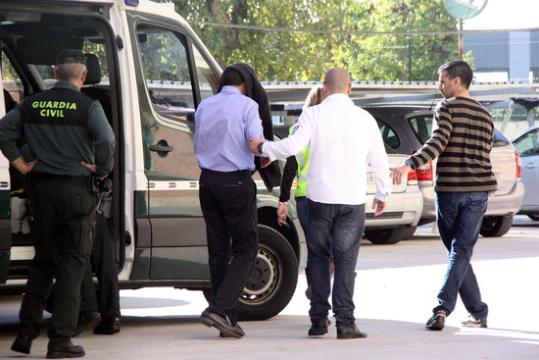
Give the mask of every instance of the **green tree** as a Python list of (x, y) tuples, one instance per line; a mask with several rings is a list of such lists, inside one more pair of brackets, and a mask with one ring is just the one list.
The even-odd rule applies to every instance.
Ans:
[[(353, 77), (357, 79), (394, 81), (399, 80), (434, 80), (439, 66), (448, 61), (458, 58), (457, 34), (443, 35), (409, 35), (385, 34), (373, 36), (352, 36), (349, 42), (344, 43), (340, 57), (341, 63), (348, 64)], [(403, 0), (395, 1), (373, 0), (370, 15), (370, 30), (374, 32), (399, 33), (428, 32), (451, 32), (456, 30), (456, 21), (444, 9), (442, 0)]]
[[(189, 21), (221, 65), (225, 65), (240, 61), (250, 63), (256, 70), (262, 80), (319, 80), (327, 68), (334, 66), (346, 66), (356, 80), (434, 80), (439, 65), (458, 56), (456, 34), (444, 35), (405, 35), (394, 34), (399, 32), (456, 31), (456, 21), (445, 12), (442, 0), (175, 0), (176, 10)], [(216, 26), (211, 24), (220, 24), (236, 26), (256, 26), (264, 29), (242, 29)], [(264, 28), (285, 29), (290, 31), (266, 31)], [(372, 35), (379, 32), (389, 33)]]

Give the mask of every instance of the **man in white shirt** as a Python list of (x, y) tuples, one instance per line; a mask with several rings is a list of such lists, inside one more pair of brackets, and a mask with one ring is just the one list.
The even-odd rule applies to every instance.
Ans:
[(382, 213), (391, 188), (387, 155), (376, 121), (368, 112), (354, 105), (349, 96), (351, 89), (350, 76), (345, 69), (335, 68), (326, 72), (323, 88), (324, 100), (321, 104), (304, 109), (299, 119), (297, 132), (285, 139), (277, 142), (258, 140), (250, 142), (252, 151), (273, 160), (287, 158), (310, 145), (310, 166), (307, 177), (310, 219), (308, 229), (308, 267), (311, 273), (312, 293), (310, 316), (312, 324), (308, 336), (325, 335), (328, 330), (328, 314), (331, 307), (328, 301), (330, 290), (329, 258), (333, 256), (335, 267), (332, 302), (339, 339), (364, 338), (367, 334), (359, 330), (355, 324), (353, 296), (359, 247), (364, 229), (367, 182), (367, 166), (371, 164), (376, 184), (376, 191), (373, 207), (377, 216)]

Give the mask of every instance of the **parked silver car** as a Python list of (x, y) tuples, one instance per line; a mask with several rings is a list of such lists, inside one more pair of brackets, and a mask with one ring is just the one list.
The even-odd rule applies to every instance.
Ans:
[(519, 152), (522, 160), (522, 180), (524, 184), (526, 196), (525, 196), (519, 213), (526, 214), (533, 220), (539, 221), (539, 126), (536, 125), (528, 129), (513, 140), (513, 144)]
[[(510, 229), (514, 214), (518, 212), (521, 206), (524, 195), (524, 187), (521, 180), (521, 167), (519, 154), (505, 137), (499, 131), (495, 130), (495, 139), (491, 155), (493, 170), (498, 183), (498, 190), (489, 196), (488, 206), (481, 229), (481, 235), (489, 237), (502, 236)], [(429, 106), (393, 104), (363, 106), (379, 121), (386, 126), (384, 140), (393, 150), (403, 154), (413, 154), (430, 137), (433, 123), (433, 113)], [(436, 163), (435, 161), (416, 170), (419, 186), (424, 197), (424, 205), (420, 224), (429, 223), (435, 220), (433, 177), (435, 170)]]

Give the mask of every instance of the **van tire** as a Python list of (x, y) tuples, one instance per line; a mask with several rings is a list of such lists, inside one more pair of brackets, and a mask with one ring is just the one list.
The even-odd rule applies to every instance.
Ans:
[[(259, 238), (259, 251), (248, 280), (238, 302), (238, 318), (243, 321), (258, 320), (265, 320), (273, 317), (280, 313), (289, 303), (295, 291), (298, 277), (298, 261), (292, 247), (285, 237), (271, 227), (258, 224)], [(208, 303), (212, 297), (211, 289), (205, 289), (204, 295)]]
[(402, 240), (410, 238), (414, 233), (417, 228), (413, 226), (407, 227), (403, 226), (401, 227), (386, 229), (381, 229), (365, 230), (365, 237), (372, 243), (378, 245), (388, 245), (395, 244)]
[(499, 237), (505, 235), (510, 229), (512, 225), (513, 221), (513, 214), (502, 216), (485, 216), (481, 225), (480, 234), (484, 237)]

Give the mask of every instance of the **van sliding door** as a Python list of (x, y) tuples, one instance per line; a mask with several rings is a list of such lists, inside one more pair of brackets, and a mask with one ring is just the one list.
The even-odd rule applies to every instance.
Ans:
[(200, 171), (193, 150), (194, 117), (195, 103), (194, 78), (189, 45), (185, 36), (178, 32), (149, 23), (135, 23), (133, 27), (136, 34), (140, 71), (138, 77), (141, 112), (141, 122), (145, 172), (148, 181), (147, 206), (151, 227), (151, 244), (150, 279), (155, 280), (176, 280), (207, 281), (209, 277), (207, 259), (205, 226), (198, 198), (198, 182)]

